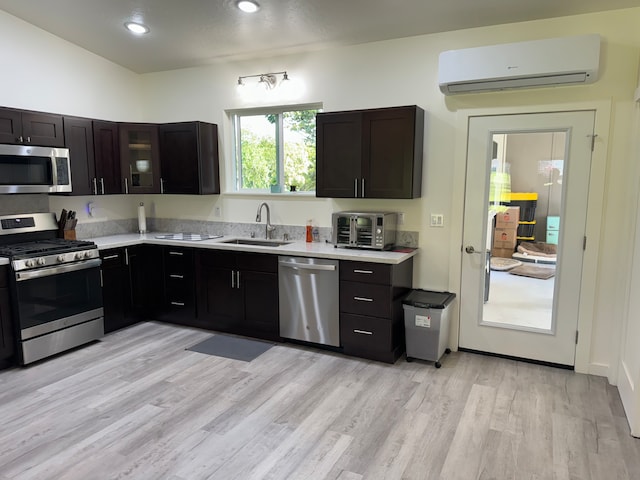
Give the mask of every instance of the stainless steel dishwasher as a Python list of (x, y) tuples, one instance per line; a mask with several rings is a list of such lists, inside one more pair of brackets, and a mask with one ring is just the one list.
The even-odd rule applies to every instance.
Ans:
[(340, 346), (339, 323), (339, 261), (333, 260), (299, 257), (280, 256), (278, 265), (279, 283), (280, 337), (333, 346)]

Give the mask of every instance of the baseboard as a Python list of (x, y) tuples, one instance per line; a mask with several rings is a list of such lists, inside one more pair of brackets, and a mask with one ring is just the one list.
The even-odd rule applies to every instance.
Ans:
[(598, 376), (604, 377), (608, 377), (609, 373), (609, 365), (607, 364), (595, 363), (590, 363), (588, 367), (588, 374)]
[(618, 378), (618, 389), (631, 431), (631, 435), (635, 437), (640, 437), (640, 420), (638, 417), (639, 412), (636, 411), (638, 408), (639, 403), (637, 399), (638, 394), (635, 390), (634, 382), (629, 372), (625, 363), (621, 361), (621, 366)]

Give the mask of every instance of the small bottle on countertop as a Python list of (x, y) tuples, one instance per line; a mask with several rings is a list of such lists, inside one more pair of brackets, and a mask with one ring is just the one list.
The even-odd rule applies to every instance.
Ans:
[(308, 220), (306, 226), (306, 242), (310, 242), (309, 243), (313, 241), (312, 230), (312, 220)]
[(312, 228), (312, 236), (313, 242), (319, 242), (319, 228), (317, 225), (313, 225)]

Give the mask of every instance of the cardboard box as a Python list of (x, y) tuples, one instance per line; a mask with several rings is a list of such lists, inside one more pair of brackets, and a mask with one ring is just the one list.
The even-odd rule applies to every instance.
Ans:
[(514, 249), (510, 248), (493, 248), (491, 251), (491, 256), (494, 257), (508, 258), (512, 258), (512, 254), (514, 253)]
[(514, 249), (516, 245), (517, 239), (517, 228), (497, 228), (494, 230), (493, 247), (498, 248)]
[(520, 211), (520, 206), (514, 207), (508, 207), (506, 211), (496, 214), (496, 228), (505, 229), (516, 229), (518, 226)]

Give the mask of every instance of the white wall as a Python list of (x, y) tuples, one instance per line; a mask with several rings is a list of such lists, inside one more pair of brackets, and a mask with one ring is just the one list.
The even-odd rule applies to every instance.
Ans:
[[(415, 287), (431, 289), (458, 289), (464, 167), (465, 117), (469, 112), (555, 110), (574, 105), (597, 109), (598, 137), (595, 155), (599, 179), (589, 208), (591, 225), (602, 226), (602, 231), (590, 231), (598, 248), (588, 251), (593, 268), (587, 269), (595, 291), (586, 315), (589, 331), (581, 332), (578, 368), (615, 379), (628, 279), (628, 257), (632, 250), (632, 235), (626, 219), (635, 217), (635, 204), (629, 200), (636, 187), (637, 172), (629, 153), (631, 135), (630, 122), (640, 49), (640, 8), (436, 34), (254, 61), (223, 64), (137, 76), (0, 13), (0, 53), (7, 71), (20, 71), (22, 56), (67, 67), (68, 81), (52, 87), (32, 70), (10, 79), (0, 78), (0, 104), (122, 120), (161, 121), (201, 120), (220, 124), (224, 187), (229, 189), (230, 133), (225, 110), (248, 106), (235, 95), (236, 77), (270, 71), (287, 70), (292, 78), (303, 81), (307, 91), (294, 103), (323, 102), (325, 111), (416, 104), (426, 109), (423, 195), (421, 199), (388, 201), (308, 199), (293, 201), (288, 197), (222, 195), (199, 197), (144, 197), (159, 217), (179, 216), (195, 219), (214, 219), (214, 206), (221, 206), (223, 220), (253, 222), (257, 205), (266, 198), (272, 206), (275, 223), (302, 225), (311, 213), (321, 226), (328, 226), (332, 210), (355, 208), (392, 209), (405, 212), (405, 230), (419, 231), (421, 252), (416, 261)], [(437, 57), (442, 50), (586, 33), (600, 33), (603, 38), (601, 79), (592, 85), (443, 97), (437, 88)], [(127, 198), (95, 198), (108, 218), (133, 218), (139, 197), (131, 197), (126, 207)], [(13, 44), (17, 38), (26, 37), (22, 55), (3, 57), (8, 49), (9, 32)], [(429, 228), (426, 223), (430, 212), (444, 214), (445, 228)], [(35, 98), (23, 87), (30, 82), (37, 84)], [(92, 197), (64, 200), (81, 205)], [(61, 201), (52, 199), (52, 208), (58, 208)]]

